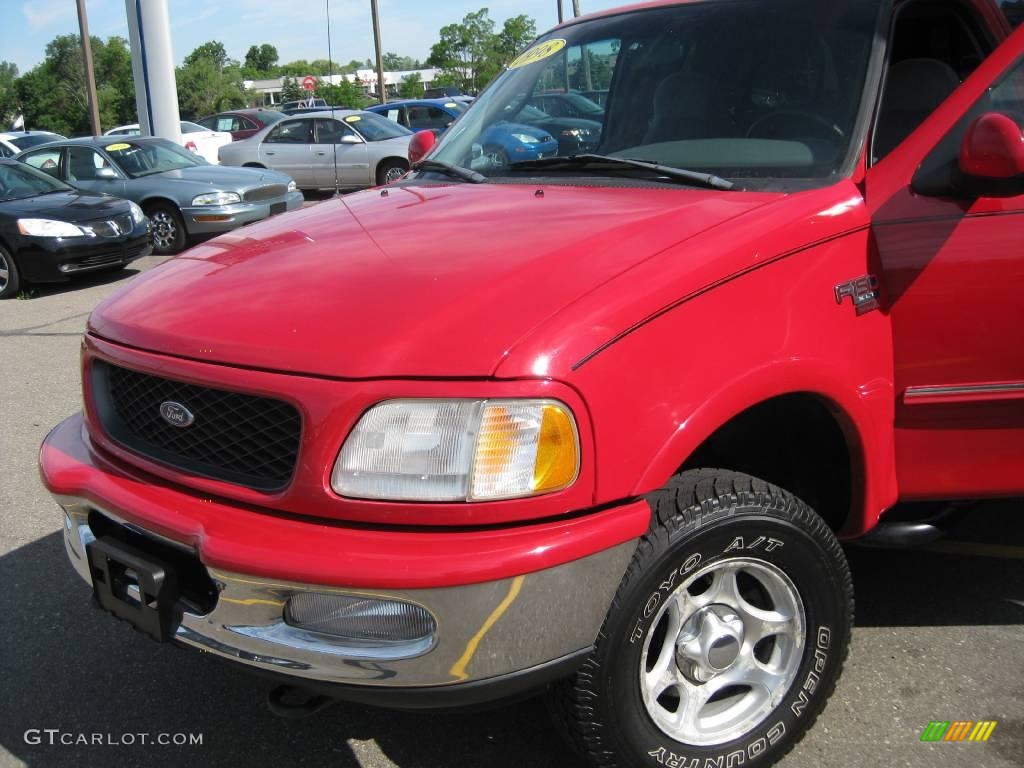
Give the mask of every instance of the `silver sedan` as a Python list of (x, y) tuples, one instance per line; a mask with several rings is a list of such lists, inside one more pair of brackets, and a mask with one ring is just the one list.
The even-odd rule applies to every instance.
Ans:
[(177, 253), (185, 248), (189, 237), (222, 233), (275, 214), (302, 207), (303, 197), (289, 176), (264, 169), (227, 168), (209, 164), (200, 157), (165, 139), (148, 137), (105, 136), (54, 142), (21, 153), (16, 158), (78, 188), (129, 199), (140, 205), (151, 221), (154, 251), (163, 254)]
[(407, 148), (413, 132), (387, 119), (369, 112), (350, 110), (336, 110), (301, 114), (266, 127), (248, 139), (234, 142), (219, 149), (219, 158), (222, 165), (227, 165), (274, 169), (288, 174), (303, 189), (355, 189), (384, 184), (397, 180), (408, 171)]

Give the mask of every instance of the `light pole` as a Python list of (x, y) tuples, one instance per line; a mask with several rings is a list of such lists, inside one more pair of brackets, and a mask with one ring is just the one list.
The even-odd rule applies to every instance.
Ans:
[(77, 8), (86, 81), (87, 98), (92, 135), (97, 136), (101, 134), (101, 129), (98, 108), (91, 42), (89, 34), (85, 0), (77, 0)]
[(387, 102), (386, 85), (384, 79), (384, 71), (381, 42), (378, 4), (378, 0), (371, 0), (371, 8), (376, 57), (376, 65), (377, 71), (379, 100), (382, 104)]

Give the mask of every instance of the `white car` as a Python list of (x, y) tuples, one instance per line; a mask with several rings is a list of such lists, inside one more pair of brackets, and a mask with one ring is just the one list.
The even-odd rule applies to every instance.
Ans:
[[(232, 137), (231, 132), (214, 131), (192, 122), (186, 121), (181, 121), (181, 146), (199, 155), (212, 164), (219, 164), (218, 151), (221, 146), (231, 143)], [(103, 135), (112, 136), (139, 136), (141, 132), (139, 124), (133, 124), (117, 127), (106, 131)]]
[(46, 131), (29, 131), (17, 130), (19, 131), (0, 132), (0, 157), (12, 157), (22, 151), (38, 145), (65, 139), (62, 135)]

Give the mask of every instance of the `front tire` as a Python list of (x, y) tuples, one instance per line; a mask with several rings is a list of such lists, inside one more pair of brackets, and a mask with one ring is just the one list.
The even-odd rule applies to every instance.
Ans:
[(389, 160), (381, 163), (377, 169), (377, 185), (381, 186), (395, 182), (402, 178), (409, 170), (408, 164), (400, 160)]
[(176, 207), (167, 203), (154, 203), (146, 207), (145, 211), (151, 222), (153, 247), (154, 253), (161, 255), (170, 255), (178, 253), (186, 248), (187, 236), (181, 215)]
[(17, 295), (19, 291), (21, 282), (19, 272), (16, 264), (13, 258), (6, 249), (0, 247), (0, 300), (8, 299)]
[(641, 541), (621, 583), (594, 649), (575, 677), (555, 690), (553, 701), (575, 744), (594, 765), (627, 767), (733, 765), (766, 767), (781, 758), (812, 724), (832, 692), (846, 656), (853, 617), (852, 583), (846, 560), (832, 531), (812, 509), (788, 492), (749, 476), (720, 470), (685, 471), (648, 497), (653, 511), (651, 528)]

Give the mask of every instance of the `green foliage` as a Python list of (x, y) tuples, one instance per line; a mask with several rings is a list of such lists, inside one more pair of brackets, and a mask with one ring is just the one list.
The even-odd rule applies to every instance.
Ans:
[(422, 98), (424, 91), (424, 87), (419, 75), (414, 73), (404, 76), (399, 86), (399, 97), (404, 99), (417, 98)]
[(220, 111), (245, 107), (248, 101), (244, 88), (242, 73), (238, 63), (229, 59), (223, 45), (217, 41), (211, 41), (198, 47), (185, 58), (183, 66), (176, 69), (179, 110), (183, 119), (195, 120)]
[(438, 42), (432, 46), (431, 53), (427, 63), (442, 70), (441, 77), (436, 81), (435, 85), (456, 85), (476, 94), (536, 37), (536, 25), (532, 18), (525, 15), (519, 15), (506, 20), (499, 32), (494, 32), (495, 22), (490, 18), (488, 8), (483, 8), (476, 12), (467, 14), (460, 23), (447, 25), (441, 28)]
[(328, 105), (361, 109), (374, 102), (366, 96), (362, 89), (353, 83), (344, 81), (337, 85), (321, 84), (316, 91), (316, 97), (325, 99)]
[(401, 71), (416, 70), (422, 68), (419, 60), (406, 56), (400, 56), (397, 54), (389, 52), (382, 55), (383, 64), (386, 71)]
[(279, 56), (276, 47), (269, 44), (265, 43), (258, 46), (254, 45), (250, 47), (245, 56), (244, 67), (252, 70), (258, 73), (264, 77), (270, 77), (276, 67)]
[[(60, 35), (47, 44), (45, 60), (14, 82), (14, 100), (24, 114), (27, 128), (53, 131), (66, 135), (78, 135), (91, 133), (80, 38), (76, 35)], [(96, 37), (90, 37), (97, 88), (97, 99), (102, 129), (136, 121), (134, 90), (130, 56), (127, 43), (122, 37), (111, 37), (106, 42)], [(4, 91), (0, 76), (0, 99)], [(5, 110), (0, 101), (0, 115)]]
[(17, 116), (18, 112), (18, 100), (16, 88), (16, 83), (18, 72), (16, 64), (5, 61), (0, 61), (0, 129), (6, 129)]
[(284, 78), (280, 98), (282, 102), (293, 101), (306, 98), (306, 92), (301, 86), (296, 78), (289, 76)]
[(204, 60), (210, 63), (218, 70), (222, 70), (232, 64), (238, 64), (229, 59), (224, 45), (218, 41), (210, 41), (201, 45), (195, 49), (184, 59), (183, 66), (185, 68), (195, 65)]

